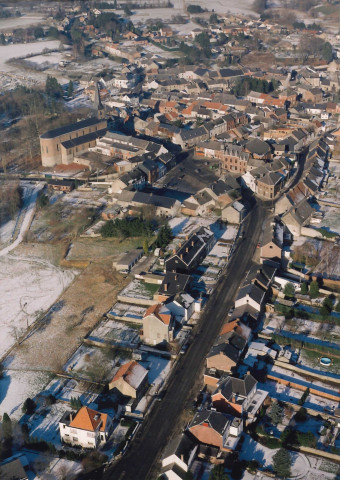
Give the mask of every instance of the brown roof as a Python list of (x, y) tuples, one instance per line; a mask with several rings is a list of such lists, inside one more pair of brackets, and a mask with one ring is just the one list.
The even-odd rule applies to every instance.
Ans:
[(95, 431), (100, 424), (100, 431), (105, 431), (106, 424), (108, 416), (107, 414), (98, 412), (87, 407), (83, 406), (77, 413), (73, 419), (70, 423), (70, 427), (77, 428), (84, 430), (91, 431)]
[(233, 331), (238, 324), (238, 319), (235, 320), (231, 322), (228, 322), (224, 324), (220, 332), (220, 335), (224, 335), (225, 334)]
[(128, 362), (120, 367), (119, 369), (113, 378), (112, 381), (113, 382), (117, 380), (127, 374), (129, 370), (133, 368), (136, 364), (137, 366), (137, 362), (133, 360), (133, 361)]
[(148, 316), (148, 315), (152, 314), (157, 317), (160, 321), (167, 325), (168, 325), (170, 324), (171, 316), (172, 315), (163, 313), (160, 312), (163, 306), (163, 304), (157, 304), (149, 307), (145, 313), (144, 317)]

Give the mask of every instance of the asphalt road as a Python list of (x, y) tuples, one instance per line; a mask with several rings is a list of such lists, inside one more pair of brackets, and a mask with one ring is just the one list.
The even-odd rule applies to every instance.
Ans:
[(144, 480), (156, 477), (153, 469), (163, 449), (176, 429), (176, 424), (187, 404), (196, 398), (195, 384), (200, 377), (206, 356), (220, 330), (229, 310), (233, 305), (234, 298), (240, 284), (251, 265), (253, 255), (261, 233), (263, 223), (267, 213), (262, 203), (256, 202), (253, 207), (244, 224), (243, 238), (239, 240), (237, 247), (225, 273), (221, 277), (218, 285), (209, 299), (201, 317), (196, 336), (188, 350), (178, 362), (172, 372), (163, 400), (153, 408), (149, 416), (142, 425), (136, 437), (131, 443), (129, 448), (120, 461), (110, 467), (103, 476), (104, 479), (121, 480)]

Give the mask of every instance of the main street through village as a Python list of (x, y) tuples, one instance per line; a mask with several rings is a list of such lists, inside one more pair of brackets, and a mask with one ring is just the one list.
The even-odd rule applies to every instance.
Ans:
[(157, 473), (155, 468), (160, 455), (178, 425), (179, 420), (184, 410), (196, 397), (198, 392), (196, 386), (204, 364), (205, 358), (215, 339), (227, 315), (228, 311), (232, 306), (234, 297), (241, 282), (252, 263), (252, 258), (261, 234), (262, 228), (267, 212), (263, 205), (258, 202), (254, 203), (250, 213), (244, 223), (242, 238), (239, 238), (236, 248), (226, 271), (208, 302), (201, 316), (196, 335), (189, 350), (178, 362), (174, 368), (163, 399), (159, 404), (154, 406), (150, 415), (143, 423), (136, 437), (121, 460), (108, 469), (103, 478), (119, 480), (138, 480), (156, 478)]
[[(136, 437), (131, 443), (127, 452), (121, 459), (108, 468), (103, 477), (106, 480), (154, 480), (157, 476), (158, 461), (163, 450), (169, 440), (177, 430), (186, 426), (180, 423), (182, 414), (196, 397), (198, 393), (199, 380), (204, 364), (206, 355), (213, 344), (230, 309), (240, 284), (251, 266), (254, 253), (261, 236), (262, 228), (265, 220), (269, 213), (268, 208), (272, 207), (273, 202), (269, 201), (263, 202), (246, 193), (246, 198), (250, 207), (250, 211), (243, 224), (243, 233), (238, 240), (236, 248), (225, 272), (221, 277), (218, 285), (209, 299), (200, 319), (196, 334), (190, 347), (187, 352), (176, 364), (166, 388), (166, 392), (161, 402), (153, 408), (149, 416), (143, 423)], [(295, 186), (300, 180), (304, 172), (306, 156), (304, 152), (300, 157), (298, 167), (287, 189), (281, 195)]]

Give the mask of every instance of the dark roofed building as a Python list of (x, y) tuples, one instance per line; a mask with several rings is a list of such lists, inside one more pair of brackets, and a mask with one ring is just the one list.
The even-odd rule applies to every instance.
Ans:
[(237, 296), (235, 303), (235, 307), (241, 306), (245, 304), (248, 304), (259, 311), (262, 309), (265, 296), (265, 291), (254, 283), (250, 283), (250, 284), (243, 286), (240, 290)]
[(59, 191), (65, 192), (69, 192), (73, 190), (75, 188), (75, 184), (74, 180), (64, 180), (54, 179), (48, 181), (48, 186), (54, 190)]
[(198, 266), (211, 248), (214, 237), (213, 232), (203, 226), (199, 230), (194, 233), (182, 244), (178, 248), (171, 257), (166, 260), (166, 270), (168, 271), (180, 273), (189, 274)]
[(232, 413), (238, 416), (242, 416), (244, 412), (250, 404), (256, 392), (257, 380), (250, 374), (246, 374), (243, 379), (230, 376), (225, 376), (220, 379), (216, 390), (212, 396), (212, 401), (214, 406), (218, 411), (226, 413)]
[(221, 372), (231, 373), (237, 364), (238, 361), (241, 354), (241, 351), (230, 343), (223, 343), (218, 345), (214, 345), (209, 352), (207, 356), (207, 369), (215, 369)]
[(180, 293), (184, 292), (188, 287), (190, 283), (190, 275), (183, 274), (174, 272), (167, 271), (165, 275), (161, 285), (157, 293), (157, 298), (160, 302), (165, 300), (171, 297), (173, 297)]
[(235, 449), (237, 445), (239, 437), (243, 429), (243, 424), (242, 420), (213, 411), (204, 409), (196, 413), (196, 414), (188, 428), (190, 432), (201, 444), (213, 446), (225, 451), (231, 451)]
[(271, 157), (271, 149), (268, 143), (264, 141), (257, 138), (255, 138), (248, 141), (245, 146), (245, 150), (249, 153), (255, 158), (264, 160), (272, 158)]

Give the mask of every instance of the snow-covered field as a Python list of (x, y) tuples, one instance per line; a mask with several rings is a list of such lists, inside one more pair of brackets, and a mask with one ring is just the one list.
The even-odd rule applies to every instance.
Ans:
[(49, 67), (58, 65), (60, 61), (64, 60), (64, 53), (62, 52), (50, 52), (52, 53), (48, 53), (34, 56), (27, 59), (27, 62), (35, 64), (41, 66), (44, 64), (48, 64)]
[(12, 234), (13, 234), (16, 223), (17, 222), (13, 219), (7, 222), (0, 227), (0, 244), (4, 244), (10, 241)]
[(16, 67), (6, 63), (6, 61), (12, 58), (16, 58), (35, 53), (37, 54), (41, 53), (45, 49), (59, 49), (60, 42), (56, 40), (51, 40), (49, 41), (33, 42), (31, 43), (0, 46), (0, 71), (3, 72), (10, 71), (17, 68)]
[(0, 32), (5, 31), (9, 29), (20, 28), (25, 28), (34, 25), (36, 25), (42, 21), (43, 17), (41, 16), (24, 16), (19, 17), (1, 18), (0, 21)]
[[(3, 377), (0, 381), (0, 417), (6, 412), (12, 419), (19, 420), (22, 415), (21, 407), (26, 398), (34, 398), (44, 387), (48, 382), (50, 377), (48, 373), (22, 370), (6, 370)], [(10, 360), (6, 362), (6, 367), (10, 366)]]
[(0, 343), (0, 355), (2, 355), (16, 342), (16, 337), (35, 321), (40, 314), (48, 309), (58, 298), (75, 277), (75, 272), (71, 270), (64, 270), (55, 266), (51, 262), (33, 256), (27, 257), (11, 256), (7, 256), (0, 257), (0, 326), (1, 330)]

